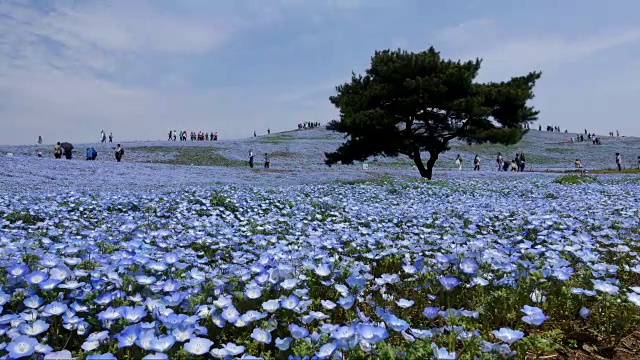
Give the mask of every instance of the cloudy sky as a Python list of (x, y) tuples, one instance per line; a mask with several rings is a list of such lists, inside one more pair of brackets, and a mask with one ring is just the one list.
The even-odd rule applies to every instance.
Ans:
[(437, 1), (423, 0), (28, 0), (0, 0), (0, 144), (34, 143), (39, 134), (49, 143), (62, 139), (76, 142), (97, 140), (101, 129), (114, 133), (116, 140), (141, 140), (164, 139), (169, 129), (218, 131), (222, 138), (246, 137), (257, 131), (289, 129), (301, 121), (327, 121), (338, 115), (328, 100), (336, 85), (349, 79), (351, 71), (364, 72), (375, 49), (402, 48), (418, 52), (433, 44), (445, 57), (464, 60), (480, 57), (485, 61), (478, 81), (501, 80), (533, 70), (544, 71), (536, 91), (542, 124), (556, 124), (579, 132), (585, 128), (603, 133), (618, 129), (624, 134), (640, 135), (640, 116), (635, 108), (640, 101), (640, 3), (632, 0), (603, 1), (595, 0), (539, 0), (535, 1), (463, 0)]

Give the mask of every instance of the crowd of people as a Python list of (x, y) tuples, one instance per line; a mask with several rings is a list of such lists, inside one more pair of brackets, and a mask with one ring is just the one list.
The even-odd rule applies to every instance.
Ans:
[(168, 141), (177, 141), (179, 138), (179, 141), (188, 141), (189, 138), (192, 141), (218, 141), (218, 132), (205, 132), (201, 131), (197, 132), (193, 132), (188, 133), (186, 130), (178, 132), (175, 130), (171, 131), (171, 129), (168, 134)]
[(305, 129), (309, 129), (316, 128), (321, 126), (320, 122), (304, 122), (298, 124), (298, 130)]

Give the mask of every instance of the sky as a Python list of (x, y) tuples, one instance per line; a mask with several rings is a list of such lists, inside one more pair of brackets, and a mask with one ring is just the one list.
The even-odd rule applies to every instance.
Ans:
[(433, 45), (445, 58), (468, 60), (482, 57), (484, 65), (476, 81), (501, 81), (536, 70), (543, 72), (532, 103), (541, 111), (539, 123), (582, 133), (585, 128), (602, 134), (619, 129), (622, 135), (640, 135), (640, 116), (636, 108), (640, 100), (640, 10), (640, 1), (558, 0), (517, 1), (503, 0), (388, 0), (0, 0), (0, 144), (34, 144), (40, 134), (45, 141), (98, 142), (100, 131), (112, 132), (116, 141), (165, 139), (169, 129), (219, 132), (220, 139), (241, 138), (263, 133), (295, 128), (302, 121), (328, 122), (339, 115), (327, 98), (335, 93), (335, 86), (348, 81), (352, 72), (364, 73), (375, 50), (400, 48), (419, 52)]

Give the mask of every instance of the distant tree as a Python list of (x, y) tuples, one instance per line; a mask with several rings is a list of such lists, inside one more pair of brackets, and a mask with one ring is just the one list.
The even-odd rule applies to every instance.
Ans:
[[(339, 162), (346, 164), (364, 160), (371, 156), (381, 155), (395, 157), (403, 153), (413, 160), (422, 177), (431, 179), (434, 164), (442, 152), (449, 150), (449, 142), (456, 138), (464, 140), (469, 144), (486, 142), (506, 144), (513, 144), (519, 142), (525, 132), (524, 125), (537, 120), (538, 112), (526, 102), (534, 97), (533, 88), (541, 73), (535, 72), (503, 82), (482, 84), (474, 82), (480, 68), (481, 60), (462, 62), (441, 59), (439, 52), (432, 47), (425, 51), (416, 53), (399, 50), (376, 51), (371, 60), (371, 65), (364, 76), (353, 73), (351, 81), (336, 88), (337, 94), (329, 99), (340, 111), (340, 119), (329, 122), (327, 128), (345, 134), (346, 141), (334, 152), (326, 154), (326, 164), (330, 166)], [(429, 157), (425, 169), (420, 152), (428, 152)]]

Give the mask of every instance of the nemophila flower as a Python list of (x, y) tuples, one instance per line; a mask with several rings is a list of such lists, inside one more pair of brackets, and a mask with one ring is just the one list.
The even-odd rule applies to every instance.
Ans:
[(68, 350), (62, 350), (55, 352), (51, 352), (47, 354), (44, 356), (44, 360), (67, 360), (72, 359), (72, 353)]
[(161, 336), (155, 339), (151, 340), (150, 346), (152, 350), (162, 353), (167, 351), (175, 344), (176, 340), (173, 336), (169, 335), (164, 335), (166, 336)]
[(573, 294), (578, 295), (595, 296), (596, 294), (596, 292), (595, 291), (587, 290), (580, 288), (571, 288), (570, 291)]
[(99, 295), (93, 300), (96, 304), (104, 306), (108, 305), (113, 299), (112, 294), (110, 293), (103, 293)]
[(242, 354), (246, 351), (244, 346), (240, 346), (230, 342), (223, 346), (224, 351), (230, 356), (237, 356)]
[(542, 303), (546, 301), (546, 298), (540, 290), (535, 290), (531, 293), (530, 297), (533, 302), (538, 303)]
[(144, 307), (145, 306), (137, 306), (133, 307), (129, 306), (121, 307), (122, 316), (127, 322), (131, 323), (135, 323), (140, 321), (148, 315)]
[(270, 313), (272, 313), (278, 310), (280, 306), (280, 302), (278, 300), (274, 299), (273, 299), (262, 303), (262, 308), (266, 311)]
[(299, 304), (299, 300), (296, 296), (292, 295), (281, 301), (281, 307), (288, 310), (293, 310)]
[(171, 333), (177, 341), (182, 342), (184, 342), (188, 340), (192, 337), (195, 330), (195, 326), (191, 325), (185, 325), (183, 324), (173, 329)]
[(433, 337), (433, 332), (430, 330), (425, 330), (410, 328), (410, 331), (412, 335), (416, 338), (421, 339), (429, 338)]
[(6, 269), (9, 276), (16, 277), (22, 276), (27, 273), (29, 269), (26, 265), (22, 264), (15, 264)]
[(389, 328), (395, 331), (399, 332), (403, 332), (409, 328), (409, 324), (404, 320), (401, 319), (394, 315), (390, 314), (387, 314), (383, 319)]
[(124, 328), (121, 332), (115, 335), (115, 338), (118, 342), (118, 348), (128, 347), (135, 344), (141, 331), (139, 325), (133, 325)]
[(171, 252), (169, 253), (165, 253), (163, 256), (163, 260), (168, 264), (173, 264), (179, 261), (179, 255), (175, 253)]
[(414, 305), (414, 301), (405, 299), (400, 299), (396, 301), (396, 303), (397, 305), (402, 308), (408, 308)]
[(117, 359), (114, 354), (109, 353), (105, 353), (103, 354), (99, 354), (91, 355), (87, 356), (86, 360), (117, 360)]
[(38, 342), (36, 339), (26, 336), (22, 335), (15, 338), (7, 345), (5, 349), (8, 353), (9, 357), (12, 358), (17, 359), (30, 356), (35, 352)]
[(68, 308), (66, 304), (56, 301), (53, 302), (45, 306), (43, 311), (42, 314), (44, 316), (57, 316), (62, 314), (66, 312)]
[(328, 343), (320, 347), (320, 349), (316, 352), (316, 356), (320, 359), (326, 359), (330, 357), (334, 353), (337, 348), (336, 344), (332, 342), (333, 343)]
[(235, 323), (238, 319), (240, 315), (240, 314), (233, 305), (230, 305), (222, 311), (221, 316), (223, 319), (231, 323)]
[(354, 295), (350, 295), (346, 297), (341, 297), (338, 301), (338, 303), (342, 308), (346, 310), (350, 309), (353, 305), (355, 301), (355, 298), (352, 296)]
[(152, 353), (154, 354), (149, 354), (143, 357), (141, 360), (168, 360), (169, 358), (169, 356), (167, 354), (163, 353)]
[(464, 274), (475, 274), (478, 268), (478, 264), (474, 259), (468, 258), (464, 258), (460, 263), (460, 268)]
[(531, 325), (539, 326), (550, 317), (544, 315), (541, 309), (536, 307), (532, 307), (525, 305), (521, 311), (525, 313), (526, 315), (522, 317), (522, 321), (523, 321)]
[(441, 360), (456, 360), (457, 356), (455, 352), (449, 352), (444, 346), (440, 348), (435, 343), (431, 343), (431, 346), (434, 352), (434, 355), (436, 359)]
[(97, 318), (102, 321), (113, 321), (121, 318), (122, 316), (122, 310), (123, 309), (119, 308), (108, 307), (107, 309), (97, 314)]
[(267, 331), (258, 328), (254, 328), (252, 333), (250, 334), (251, 338), (258, 342), (267, 344), (271, 343), (272, 338), (270, 333)]
[(191, 354), (196, 355), (202, 355), (208, 352), (210, 348), (213, 344), (210, 340), (203, 338), (192, 338), (189, 342), (185, 343), (183, 347), (185, 351)]
[(138, 284), (145, 285), (150, 285), (156, 282), (156, 278), (152, 276), (140, 275), (134, 278)]
[(640, 295), (636, 293), (627, 293), (627, 297), (629, 301), (637, 306), (640, 306)]
[(288, 350), (292, 340), (293, 339), (289, 337), (283, 338), (285, 339), (277, 338), (275, 340), (275, 345), (279, 350), (284, 351)]
[(317, 275), (321, 277), (325, 277), (330, 275), (332, 270), (332, 268), (330, 264), (322, 264), (317, 267), (314, 270)]
[(145, 350), (151, 350), (151, 345), (152, 341), (156, 339), (155, 332), (152, 328), (151, 330), (141, 330), (138, 334), (135, 344), (139, 347)]
[(447, 291), (451, 290), (459, 285), (460, 283), (458, 279), (454, 277), (440, 277), (439, 280), (442, 285)]
[(306, 329), (295, 324), (290, 324), (288, 328), (291, 334), (294, 339), (299, 339), (307, 337), (309, 333)]
[(600, 291), (606, 293), (610, 295), (617, 295), (618, 293), (619, 288), (611, 283), (599, 280), (591, 280), (594, 284), (594, 290)]
[(262, 290), (260, 287), (256, 286), (249, 286), (251, 287), (247, 287), (245, 291), (245, 296), (250, 299), (257, 299), (261, 297), (262, 295)]
[(498, 331), (494, 330), (493, 334), (500, 340), (509, 344), (511, 344), (518, 340), (520, 340), (524, 335), (524, 333), (520, 331), (507, 328), (502, 328)]
[(325, 309), (330, 310), (334, 309), (334, 308), (338, 305), (333, 302), (329, 300), (321, 300), (321, 304)]
[(40, 307), (44, 303), (43, 299), (36, 295), (33, 295), (23, 300), (23, 304), (27, 307), (32, 309), (36, 309)]
[(585, 307), (582, 307), (579, 312), (579, 314), (582, 318), (586, 319), (590, 314), (591, 310)]
[(48, 279), (48, 275), (46, 273), (39, 271), (34, 271), (25, 276), (25, 278), (26, 282), (30, 285), (37, 285), (44, 281)]
[(383, 340), (387, 339), (389, 335), (386, 329), (382, 327), (364, 324), (359, 324), (355, 326), (355, 330), (360, 337), (369, 344), (374, 345)]
[(437, 317), (440, 310), (438, 307), (428, 307), (423, 310), (423, 314), (426, 318), (431, 319), (433, 319)]
[(19, 329), (22, 334), (29, 336), (35, 336), (41, 334), (49, 328), (49, 324), (41, 320), (37, 320), (32, 323), (23, 323), (19, 325)]

